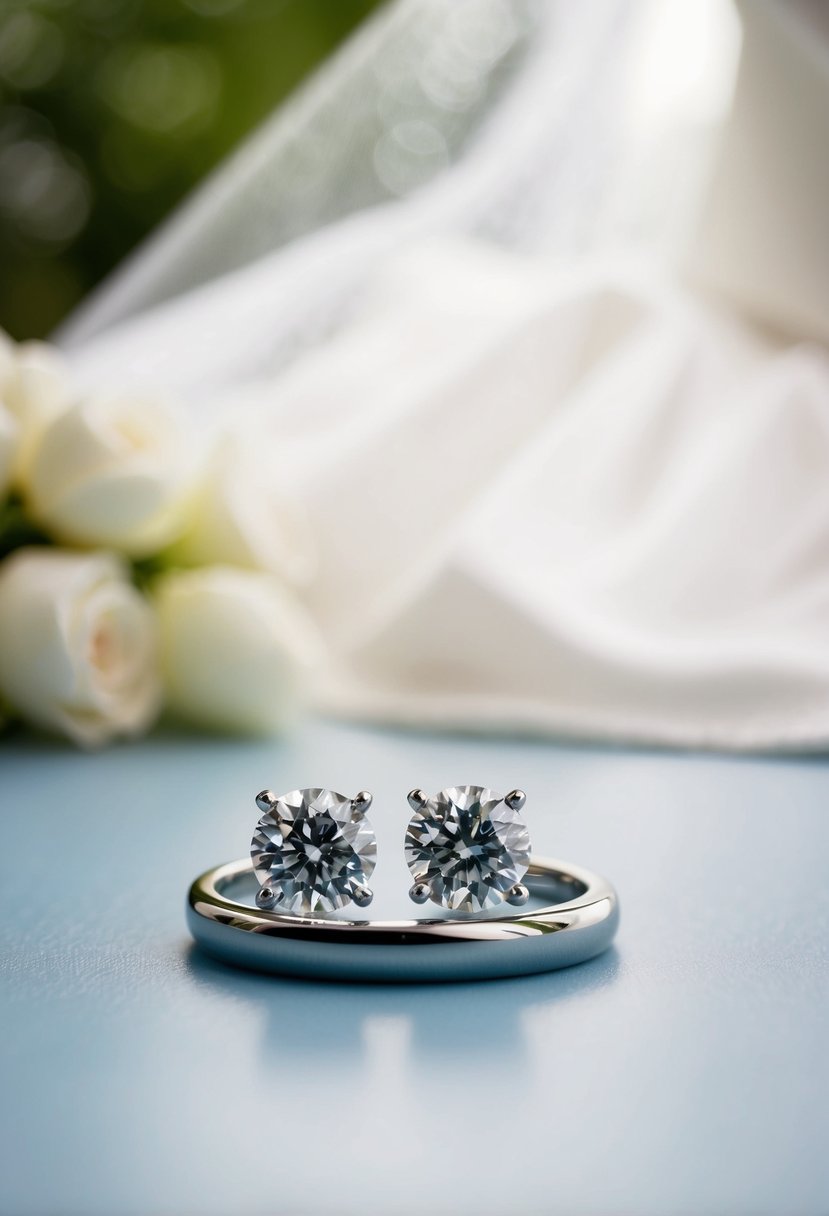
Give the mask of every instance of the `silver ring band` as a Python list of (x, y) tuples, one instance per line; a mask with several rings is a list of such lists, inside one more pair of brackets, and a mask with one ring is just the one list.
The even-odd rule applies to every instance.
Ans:
[(554, 901), (546, 906), (504, 916), (380, 921), (310, 918), (269, 911), (229, 898), (231, 888), (247, 886), (252, 896), (258, 886), (248, 859), (230, 862), (207, 871), (193, 882), (188, 895), (187, 918), (192, 936), (205, 951), (224, 962), (256, 970), (307, 978), (391, 982), (473, 980), (544, 972), (582, 962), (604, 951), (612, 942), (619, 920), (618, 896), (610, 883), (585, 869), (559, 861), (533, 858), (524, 880), (532, 893)]

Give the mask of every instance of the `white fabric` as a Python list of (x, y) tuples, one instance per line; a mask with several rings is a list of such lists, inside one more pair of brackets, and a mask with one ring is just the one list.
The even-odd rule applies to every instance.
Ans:
[[(619, 165), (618, 86), (610, 69), (623, 60), (625, 26), (616, 4), (530, 6), (470, 0), (463, 6), (405, 2), (367, 32), (287, 114), (299, 144), (324, 112), (332, 148), (346, 90), (362, 79), (365, 123), (393, 98), (411, 103), (400, 49), (414, 44), (418, 69), (447, 44), (447, 16), (463, 48), (477, 28), (478, 84), (491, 90), (485, 115), (456, 136), (431, 115), (432, 134), (407, 128), (403, 142), (440, 151), (446, 164), (427, 186), (407, 194), (412, 165), (388, 160), (387, 141), (405, 118), (376, 135), (370, 162), (381, 169), (380, 195), (397, 169), (402, 199), (341, 207), (318, 232), (305, 232), (295, 214), (269, 229), (259, 189), (285, 153), (284, 118), (267, 130), (77, 320), (65, 337), (79, 374), (89, 384), (138, 378), (178, 389), (200, 417), (257, 430), (261, 452), (285, 490), (308, 510), (318, 549), (318, 574), (305, 593), (333, 653), (320, 698), (324, 705), (375, 719), (726, 747), (822, 747), (829, 739), (829, 367), (822, 348), (770, 342), (710, 302), (695, 299), (663, 265), (671, 208), (632, 193), (631, 163)], [(243, 225), (235, 257), (228, 236), (228, 214)], [(608, 247), (637, 246), (636, 256), (611, 257)], [(582, 118), (577, 139), (565, 138), (574, 113)]]

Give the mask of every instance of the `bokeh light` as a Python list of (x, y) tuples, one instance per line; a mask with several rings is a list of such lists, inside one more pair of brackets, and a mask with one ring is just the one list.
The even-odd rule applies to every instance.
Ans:
[(83, 295), (174, 207), (177, 202), (382, 0), (104, 0), (4, 0), (0, 16), (0, 324), (18, 338), (45, 335)]

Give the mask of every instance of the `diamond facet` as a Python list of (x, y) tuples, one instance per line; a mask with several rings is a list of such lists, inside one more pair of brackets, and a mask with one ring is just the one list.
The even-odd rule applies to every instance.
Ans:
[(406, 834), (405, 847), (406, 860), (416, 884), (424, 884), (434, 902), (454, 910), (475, 911), (499, 905), (519, 882), (528, 869), (531, 849), (528, 830), (519, 811), (508, 805), (502, 796), (481, 786), (449, 787), (421, 804), (411, 818)]
[(346, 905), (359, 894), (362, 901), (377, 860), (375, 834), (360, 805), (334, 791), (309, 787), (277, 797), (259, 820), (251, 844), (251, 856), (257, 880), (279, 894), (278, 910), (305, 913), (331, 912)]

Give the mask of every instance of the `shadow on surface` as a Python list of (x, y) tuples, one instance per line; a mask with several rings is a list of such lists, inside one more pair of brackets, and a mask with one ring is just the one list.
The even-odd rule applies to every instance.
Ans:
[(194, 983), (235, 1004), (242, 1002), (261, 1012), (263, 1031), (261, 1047), (263, 1063), (284, 1071), (288, 1043), (292, 1067), (302, 1068), (303, 1062), (356, 1063), (365, 1055), (380, 1026), (395, 1023), (412, 1061), (433, 1069), (463, 1069), (486, 1053), (489, 1061), (523, 1073), (526, 1053), (526, 1016), (534, 1009), (587, 998), (612, 984), (620, 972), (620, 958), (615, 946), (593, 960), (545, 974), (496, 980), (422, 984), (378, 984), (304, 980), (262, 974), (226, 966), (192, 944), (186, 954), (186, 969)]

